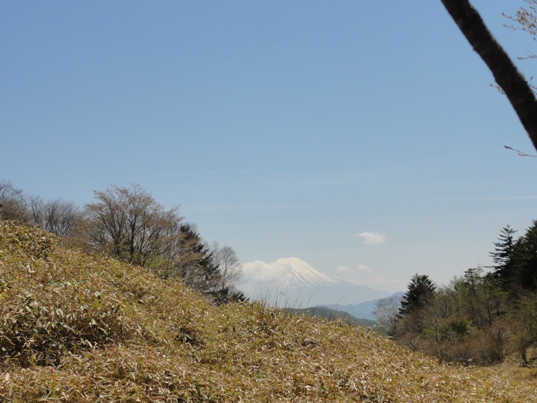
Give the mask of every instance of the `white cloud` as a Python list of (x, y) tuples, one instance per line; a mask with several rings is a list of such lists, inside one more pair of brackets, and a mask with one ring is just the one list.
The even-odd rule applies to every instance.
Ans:
[(268, 281), (273, 280), (278, 278), (281, 273), (281, 268), (273, 263), (268, 263), (258, 260), (252, 262), (244, 263), (242, 268), (243, 270), (243, 275), (246, 279), (246, 281)]
[(281, 276), (281, 270), (272, 263), (268, 263), (258, 260), (255, 261), (244, 263), (242, 267), (242, 271), (243, 275), (238, 288), (248, 296), (250, 297), (257, 298), (261, 296), (266, 297), (271, 297), (273, 293), (271, 288), (265, 288), (265, 284), (275, 281)]
[(337, 272), (340, 273), (350, 273), (353, 269), (351, 267), (345, 266), (338, 266), (336, 269)]
[(404, 291), (406, 288), (406, 281), (395, 277), (377, 274), (376, 275), (370, 274), (371, 275), (364, 276), (360, 278), (352, 278), (347, 280), (355, 284), (366, 286), (371, 288), (393, 292), (398, 291)]
[(361, 233), (355, 235), (355, 236), (362, 239), (363, 243), (367, 245), (379, 245), (385, 243), (388, 237), (384, 234), (375, 232), (363, 232)]
[(343, 265), (339, 266), (331, 273), (334, 278), (345, 281), (358, 285), (369, 287), (377, 290), (388, 291), (388, 292), (403, 291), (406, 289), (406, 283), (407, 279), (402, 279), (395, 275), (390, 275), (385, 273), (381, 273), (377, 270), (370, 267), (364, 264), (358, 264), (355, 266), (347, 266)]
[(406, 281), (394, 276), (390, 276), (380, 273), (364, 264), (359, 264), (353, 267), (347, 266), (338, 266), (333, 274), (333, 276), (339, 279), (359, 285), (366, 286), (374, 289), (392, 292), (406, 290)]
[(367, 266), (363, 264), (360, 264), (356, 266), (356, 271), (363, 272), (372, 272), (373, 270)]
[(372, 272), (372, 269), (367, 266), (363, 264), (360, 264), (353, 268), (346, 266), (338, 266), (335, 270), (339, 273), (344, 273), (348, 274), (353, 273), (367, 273)]

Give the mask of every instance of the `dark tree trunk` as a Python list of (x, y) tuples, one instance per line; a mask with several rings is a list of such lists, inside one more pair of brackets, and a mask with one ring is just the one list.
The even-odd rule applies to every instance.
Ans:
[(478, 13), (467, 0), (442, 0), (443, 4), (475, 51), (480, 55), (493, 74), (496, 82), (503, 89), (535, 147), (537, 150), (537, 100), (530, 86), (508, 56), (489, 31)]

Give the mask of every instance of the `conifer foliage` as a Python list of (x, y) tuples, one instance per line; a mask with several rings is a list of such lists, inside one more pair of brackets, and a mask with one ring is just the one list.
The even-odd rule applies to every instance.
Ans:
[(395, 327), (394, 337), (400, 344), (436, 356), (442, 360), (476, 364), (489, 364), (502, 361), (508, 354), (517, 354), (522, 364), (527, 365), (537, 362), (535, 351), (537, 344), (537, 232), (537, 221), (534, 221), (522, 236), (516, 239), (514, 235), (517, 231), (509, 226), (503, 227), (490, 255), (493, 261), (490, 273), (479, 266), (465, 270), (462, 276), (454, 278), (450, 284), (439, 288), (425, 275), (414, 275), (402, 300)]
[(408, 286), (408, 290), (401, 300), (400, 314), (405, 315), (424, 307), (428, 305), (433, 299), (437, 288), (427, 275), (423, 275), (415, 274), (412, 278)]
[(513, 235), (516, 232), (508, 226), (502, 228), (498, 242), (494, 243), (495, 249), (491, 254), (494, 264), (492, 267), (494, 276), (500, 280), (505, 291), (509, 291), (516, 294), (518, 290), (537, 291), (537, 219), (532, 224), (521, 237), (515, 240)]
[(511, 267), (514, 254), (514, 250), (515, 242), (514, 235), (517, 231), (513, 229), (508, 225), (501, 229), (498, 241), (494, 243), (495, 249), (490, 254), (494, 264), (492, 267), (495, 277), (502, 279), (505, 282), (509, 282), (509, 278), (512, 271)]

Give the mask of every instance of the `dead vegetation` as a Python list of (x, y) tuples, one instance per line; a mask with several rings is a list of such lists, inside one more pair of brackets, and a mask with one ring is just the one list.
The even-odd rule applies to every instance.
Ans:
[(408, 351), (367, 329), (351, 327), (339, 322), (327, 322), (267, 309), (256, 303), (237, 303), (216, 307), (175, 280), (162, 280), (149, 271), (105, 258), (91, 256), (58, 247), (52, 236), (37, 230), (0, 221), (0, 401), (127, 402), (269, 402), (273, 401), (312, 402), (468, 402), (472, 401), (503, 402), (537, 401), (534, 383), (506, 371), (441, 365), (435, 360)]

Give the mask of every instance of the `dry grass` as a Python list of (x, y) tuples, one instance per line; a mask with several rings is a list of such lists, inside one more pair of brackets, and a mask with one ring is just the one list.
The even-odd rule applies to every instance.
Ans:
[(364, 328), (353, 328), (339, 322), (331, 323), (268, 309), (258, 304), (244, 303), (214, 307), (202, 297), (174, 281), (162, 281), (148, 271), (104, 258), (98, 258), (59, 248), (51, 237), (39, 231), (0, 222), (0, 401), (125, 402), (385, 402), (508, 402), (537, 401), (534, 379), (499, 368), (475, 369), (442, 365), (432, 359), (404, 350), (388, 340)]

